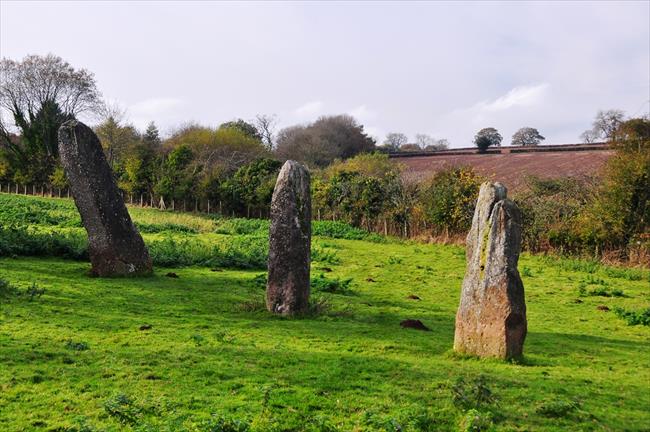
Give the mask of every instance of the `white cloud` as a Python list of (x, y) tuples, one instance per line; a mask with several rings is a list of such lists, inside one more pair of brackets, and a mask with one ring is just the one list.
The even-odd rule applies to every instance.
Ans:
[(141, 129), (145, 128), (151, 121), (155, 121), (158, 125), (168, 125), (180, 120), (183, 114), (180, 109), (185, 104), (181, 99), (168, 97), (162, 97), (158, 98), (151, 98), (141, 101), (129, 106), (127, 110), (127, 114), (133, 124), (137, 127)]
[(492, 101), (480, 101), (467, 110), (473, 111), (486, 112), (493, 112), (507, 110), (511, 108), (531, 106), (541, 103), (550, 85), (547, 83), (539, 83), (541, 84), (526, 86), (519, 86), (515, 87), (502, 96)]
[(358, 121), (362, 123), (366, 121), (370, 120), (376, 117), (376, 113), (368, 108), (365, 104), (363, 104), (351, 109), (346, 112), (352, 116)]
[(293, 114), (301, 118), (311, 118), (316, 116), (321, 113), (324, 105), (322, 101), (311, 101), (301, 106), (294, 110)]
[(134, 116), (157, 116), (161, 114), (166, 114), (182, 105), (182, 100), (175, 98), (153, 98), (144, 100), (132, 105), (128, 109)]

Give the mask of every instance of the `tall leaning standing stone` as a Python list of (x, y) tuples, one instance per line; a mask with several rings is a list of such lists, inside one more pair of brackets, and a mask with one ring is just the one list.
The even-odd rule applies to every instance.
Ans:
[(505, 359), (520, 357), (523, 351), (523, 346), (527, 331), (526, 310), (523, 284), (517, 268), (521, 244), (521, 214), (515, 203), (507, 198), (507, 189), (499, 183), (483, 183), (480, 190), (471, 229), (467, 237), (467, 268), (462, 287), (460, 304), (456, 318), (454, 351), (484, 357), (495, 357)]
[(310, 175), (306, 168), (294, 161), (289, 160), (284, 165), (279, 174), (272, 197), (271, 210), (270, 243), (268, 265), (268, 279), (266, 295), (266, 303), (269, 311), (277, 314), (288, 315), (307, 311), (310, 288), (311, 207), (310, 186)]
[(61, 160), (67, 176), (74, 199), (89, 238), (89, 253), (92, 266), (92, 274), (102, 277), (149, 274), (152, 270), (152, 263), (142, 238), (133, 224), (104, 155), (99, 139), (89, 127), (75, 120), (66, 121), (60, 128), (58, 135)]

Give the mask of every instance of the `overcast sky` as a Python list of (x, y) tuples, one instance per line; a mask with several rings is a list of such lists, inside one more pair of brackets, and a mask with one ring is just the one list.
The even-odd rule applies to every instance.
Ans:
[(615, 108), (637, 116), (648, 112), (650, 101), (650, 1), (637, 2), (415, 3), (333, 3), (85, 2), (0, 2), (0, 56), (21, 60), (25, 55), (55, 53), (76, 67), (93, 71), (104, 98), (118, 102), (127, 109), (130, 122), (141, 128), (153, 119), (163, 132), (189, 120), (213, 126), (234, 118), (252, 119), (257, 113), (276, 114), (282, 126), (311, 121), (324, 114), (350, 113), (359, 120), (370, 134), (383, 141), (386, 132), (405, 132), (413, 141), (416, 132), (449, 139), (453, 148), (471, 145), (474, 133), (482, 127), (497, 127), (508, 144), (513, 133), (521, 126), (536, 126), (549, 144), (578, 142), (578, 135), (588, 128), (597, 110)]

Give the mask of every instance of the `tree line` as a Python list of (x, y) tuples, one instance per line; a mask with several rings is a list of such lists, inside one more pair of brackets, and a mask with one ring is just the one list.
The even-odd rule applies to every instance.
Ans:
[[(354, 118), (348, 115), (324, 116), (311, 123), (289, 127), (275, 133), (275, 117), (260, 115), (253, 121), (238, 119), (213, 127), (191, 124), (180, 126), (163, 139), (153, 121), (142, 132), (124, 121), (124, 112), (103, 104), (92, 73), (75, 69), (59, 57), (49, 55), (44, 57), (30, 56), (19, 62), (5, 59), (1, 61), (0, 105), (5, 116), (0, 123), (0, 181), (66, 188), (66, 179), (58, 159), (57, 130), (66, 119), (92, 114), (99, 120), (94, 129), (100, 140), (121, 189), (135, 201), (162, 202), (168, 207), (193, 208), (192, 203), (211, 203), (213, 209), (227, 215), (263, 217), (267, 215), (276, 177), (283, 160), (292, 159), (308, 164), (313, 173), (313, 213), (316, 218), (339, 220), (370, 230), (404, 236), (431, 235), (460, 236), (469, 228), (476, 193), (483, 179), (469, 168), (452, 168), (419, 182), (410, 182), (402, 176), (400, 165), (389, 160), (386, 152), (409, 149), (408, 137), (392, 132), (380, 146)], [(531, 250), (559, 249), (573, 252), (592, 251), (598, 248), (627, 251), (632, 247), (648, 245), (650, 177), (650, 121), (646, 118), (626, 119), (620, 111), (612, 110), (598, 113), (587, 138), (607, 140), (616, 151), (601, 183), (585, 180), (530, 181), (527, 193), (517, 197), (526, 217), (525, 246)], [(475, 135), (474, 143), (480, 152), (501, 144), (503, 138), (495, 128), (484, 128)], [(520, 145), (536, 145), (544, 139), (535, 128), (526, 127), (514, 134), (513, 143)], [(416, 138), (418, 149), (434, 151), (446, 148), (449, 143), (420, 133)]]

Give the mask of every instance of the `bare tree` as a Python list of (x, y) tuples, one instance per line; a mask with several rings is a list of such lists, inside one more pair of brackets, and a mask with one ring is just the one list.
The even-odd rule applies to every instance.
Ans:
[(408, 138), (405, 134), (396, 132), (392, 132), (387, 134), (384, 144), (387, 147), (392, 151), (398, 151), (400, 147), (408, 142)]
[(427, 134), (416, 134), (415, 139), (416, 139), (416, 143), (421, 149), (425, 149), (428, 146), (434, 145), (435, 143), (435, 139), (429, 135)]
[(275, 130), (277, 126), (277, 120), (275, 115), (258, 114), (255, 119), (255, 125), (261, 138), (263, 143), (270, 152), (274, 146), (275, 134)]
[(599, 134), (596, 132), (590, 129), (585, 131), (580, 135), (580, 139), (581, 139), (583, 143), (593, 143), (598, 141), (599, 139)]
[(424, 150), (429, 151), (434, 151), (447, 150), (449, 147), (449, 141), (446, 139), (434, 139), (432, 144), (427, 145), (424, 149)]
[(625, 115), (623, 111), (614, 109), (604, 111), (599, 110), (592, 124), (592, 128), (582, 133), (579, 137), (586, 143), (596, 142), (599, 140), (611, 140), (615, 132), (625, 119)]
[(77, 115), (83, 112), (96, 111), (100, 105), (100, 94), (96, 86), (94, 75), (90, 72), (84, 69), (75, 70), (71, 65), (59, 57), (49, 54), (45, 56), (30, 55), (24, 58), (22, 62), (4, 58), (0, 62), (0, 106), (10, 112), (15, 116), (27, 116), (35, 113), (48, 102), (55, 102), (64, 114), (71, 115)]
[(623, 122), (625, 116), (623, 111), (614, 109), (605, 111), (599, 110), (593, 123), (592, 131), (598, 132), (599, 136), (608, 140), (612, 138), (614, 133)]
[(44, 171), (46, 176), (48, 169), (53, 167), (54, 159), (58, 153), (56, 135), (58, 128), (62, 122), (80, 113), (96, 111), (100, 105), (100, 94), (96, 87), (93, 74), (84, 69), (76, 70), (69, 64), (59, 57), (50, 54), (46, 56), (29, 55), (20, 61), (3, 58), (0, 62), (0, 118), (4, 118), (4, 114), (13, 119), (14, 131), (19, 131), (22, 138), (17, 141), (11, 139), (10, 128), (8, 122), (2, 121), (0, 125), (0, 145), (10, 150), (27, 171), (27, 165), (34, 167), (41, 165), (51, 167)]

